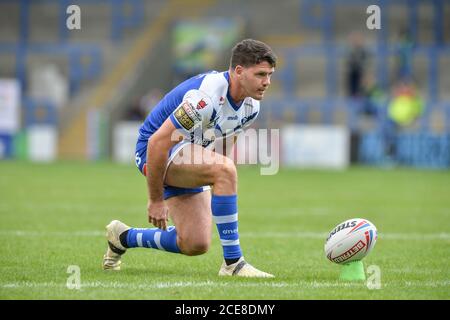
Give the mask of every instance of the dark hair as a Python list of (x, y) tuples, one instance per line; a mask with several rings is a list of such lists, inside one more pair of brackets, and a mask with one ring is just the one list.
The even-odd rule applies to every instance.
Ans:
[(260, 63), (264, 61), (268, 62), (272, 67), (275, 67), (277, 58), (270, 47), (266, 44), (260, 41), (251, 39), (245, 39), (236, 44), (233, 48), (231, 57), (230, 62), (230, 66), (233, 70), (238, 64), (244, 67), (249, 67)]

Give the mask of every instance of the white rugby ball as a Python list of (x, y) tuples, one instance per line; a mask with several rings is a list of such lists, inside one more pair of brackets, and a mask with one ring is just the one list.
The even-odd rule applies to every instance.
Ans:
[(366, 219), (354, 218), (345, 221), (337, 225), (330, 233), (326, 240), (325, 247), (325, 256), (331, 261), (340, 264), (344, 264), (353, 261), (361, 260), (370, 253), (376, 243), (377, 237), (377, 230), (374, 224)]

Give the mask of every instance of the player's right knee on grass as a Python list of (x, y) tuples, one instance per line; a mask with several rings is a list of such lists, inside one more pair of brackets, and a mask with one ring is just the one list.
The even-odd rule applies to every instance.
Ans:
[(194, 256), (199, 255), (206, 253), (209, 249), (210, 245), (210, 239), (206, 237), (198, 238), (200, 237), (192, 237), (182, 238), (183, 237), (179, 238), (179, 245), (181, 250), (183, 254), (190, 256)]

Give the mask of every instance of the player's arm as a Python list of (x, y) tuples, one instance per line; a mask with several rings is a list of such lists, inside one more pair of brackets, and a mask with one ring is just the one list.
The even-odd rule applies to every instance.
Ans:
[[(164, 202), (164, 174), (168, 159), (169, 150), (177, 143), (182, 140), (183, 136), (190, 137), (197, 125), (206, 125), (213, 109), (211, 99), (201, 91), (197, 90), (189, 90), (183, 98), (183, 101), (165, 121), (161, 127), (156, 131), (148, 141), (147, 164), (147, 183), (149, 195), (148, 211), (149, 221), (158, 227), (165, 230), (168, 217), (168, 209)], [(178, 133), (174, 132), (178, 129)]]
[(147, 176), (149, 199), (153, 201), (163, 201), (163, 181), (165, 169), (167, 163), (169, 150), (182, 139), (181, 135), (178, 139), (171, 139), (177, 135), (173, 132), (177, 129), (169, 118), (163, 124), (151, 137), (148, 141), (147, 164), (149, 168)]
[(148, 198), (149, 200), (147, 209), (148, 213), (149, 222), (161, 229), (165, 230), (167, 226), (168, 214), (168, 209), (165, 204), (163, 196), (164, 190), (164, 174), (168, 158), (169, 150), (183, 138), (172, 139), (178, 135), (174, 134), (176, 128), (170, 119), (168, 118), (163, 124), (151, 137), (148, 141), (147, 162), (147, 176)]
[(223, 149), (221, 153), (229, 158), (233, 159), (233, 151), (237, 140), (237, 136), (235, 134), (234, 136), (224, 139), (223, 145), (222, 147)]

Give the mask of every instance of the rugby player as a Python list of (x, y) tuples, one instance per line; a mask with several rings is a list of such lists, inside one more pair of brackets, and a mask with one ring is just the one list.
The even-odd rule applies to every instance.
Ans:
[[(108, 247), (103, 259), (103, 269), (120, 270), (121, 258), (128, 248), (145, 247), (192, 256), (206, 253), (210, 245), (212, 220), (216, 224), (223, 250), (224, 261), (219, 271), (220, 276), (261, 277), (274, 277), (257, 269), (245, 261), (240, 245), (238, 229), (237, 186), (237, 170), (234, 162), (229, 156), (238, 134), (251, 125), (259, 113), (261, 101), (270, 84), (277, 58), (270, 47), (264, 43), (253, 39), (246, 39), (236, 44), (232, 50), (229, 70), (222, 72), (213, 71), (195, 76), (185, 81), (166, 94), (150, 113), (140, 128), (136, 149), (136, 165), (146, 178), (148, 190), (147, 220), (157, 228), (133, 228), (115, 219), (106, 226)], [(169, 216), (175, 225), (168, 226)]]

